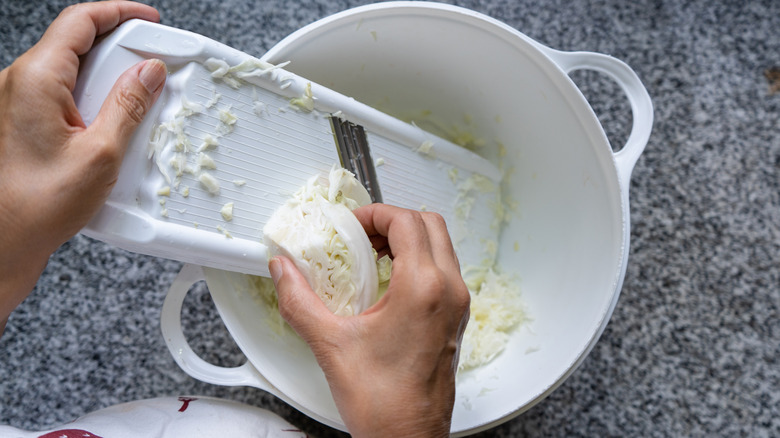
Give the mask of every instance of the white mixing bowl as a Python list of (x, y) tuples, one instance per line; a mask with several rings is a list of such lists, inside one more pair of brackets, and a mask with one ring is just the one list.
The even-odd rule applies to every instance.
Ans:
[[(402, 118), (425, 111), (445, 126), (457, 125), (492, 144), (497, 139), (507, 148), (502, 164), (514, 169), (509, 194), (520, 205), (501, 238), (498, 260), (504, 269), (518, 275), (532, 323), (514, 332), (505, 351), (489, 365), (459, 375), (452, 427), (454, 435), (466, 435), (492, 427), (524, 412), (559, 386), (585, 358), (603, 331), (616, 304), (626, 269), (629, 239), (628, 187), (631, 171), (648, 140), (653, 119), (650, 98), (633, 70), (610, 56), (587, 52), (561, 52), (547, 48), (500, 22), (478, 13), (443, 4), (420, 2), (390, 2), (356, 8), (319, 20), (284, 39), (262, 58), (273, 63), (291, 60), (289, 70)], [(317, 420), (334, 427), (344, 429), (323, 376), (306, 345), (292, 334), (277, 331), (262, 318), (269, 311), (245, 292), (245, 276), (188, 266), (173, 286), (163, 312), (163, 330), (173, 355), (184, 370), (198, 379), (217, 384), (255, 386), (271, 392)], [(221, 368), (208, 364), (194, 354), (184, 339), (179, 319), (181, 303), (191, 284), (204, 278), (227, 327), (250, 362), (239, 368)], [(614, 153), (594, 113), (567, 73), (579, 69), (596, 70), (612, 78), (629, 97), (634, 125), (625, 145)], [(496, 159), (497, 146), (486, 153)]]

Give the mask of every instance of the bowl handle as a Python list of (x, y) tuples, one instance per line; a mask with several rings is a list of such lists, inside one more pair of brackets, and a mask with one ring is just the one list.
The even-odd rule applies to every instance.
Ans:
[(625, 63), (611, 56), (593, 52), (566, 52), (545, 48), (545, 53), (568, 74), (576, 70), (591, 70), (607, 75), (617, 83), (626, 95), (630, 103), (633, 119), (631, 132), (624, 146), (614, 154), (621, 183), (626, 191), (634, 165), (643, 151), (648, 141), (653, 126), (653, 107), (649, 94), (636, 73)]
[(252, 386), (273, 394), (277, 393), (272, 385), (248, 361), (241, 366), (229, 368), (217, 366), (207, 362), (197, 355), (189, 345), (183, 333), (181, 322), (181, 310), (184, 300), (192, 285), (201, 280), (206, 280), (202, 267), (195, 265), (185, 265), (171, 285), (163, 305), (161, 315), (161, 327), (163, 336), (167, 346), (174, 359), (181, 369), (192, 377), (208, 383), (226, 386)]

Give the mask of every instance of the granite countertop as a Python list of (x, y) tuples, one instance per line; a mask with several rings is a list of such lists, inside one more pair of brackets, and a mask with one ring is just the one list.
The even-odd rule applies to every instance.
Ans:
[[(711, 0), (675, 1), (620, 1), (464, 0), (451, 2), (497, 18), (547, 46), (565, 51), (584, 50), (610, 54), (628, 63), (642, 79), (655, 105), (655, 125), (648, 146), (636, 165), (630, 185), (631, 239), (629, 262), (620, 299), (605, 333), (582, 365), (553, 394), (521, 416), (477, 436), (780, 436), (780, 89), (777, 70), (773, 85), (767, 72), (780, 67), (780, 2)], [(32, 294), (12, 315), (0, 344), (0, 423), (33, 430), (67, 422), (86, 413), (121, 402), (169, 395), (196, 394), (228, 398), (271, 409), (314, 437), (343, 436), (257, 389), (212, 386), (187, 377), (174, 363), (160, 335), (159, 314), (165, 293), (182, 264), (126, 252), (79, 235), (62, 246), (54, 255)], [(316, 0), (303, 8), (294, 2), (227, 0), (221, 2), (154, 0), (165, 24), (192, 30), (247, 52), (259, 55), (285, 36), (311, 21), (365, 2), (348, 0)], [(5, 0), (0, 11), (0, 63), (4, 68), (37, 40), (67, 1)], [(240, 365), (244, 358), (227, 333), (204, 287), (198, 287), (185, 300), (183, 321), (193, 347), (209, 361), (223, 365)], [(593, 74), (576, 73), (573, 77), (591, 102), (614, 145), (624, 142), (631, 122), (629, 105), (611, 82)]]

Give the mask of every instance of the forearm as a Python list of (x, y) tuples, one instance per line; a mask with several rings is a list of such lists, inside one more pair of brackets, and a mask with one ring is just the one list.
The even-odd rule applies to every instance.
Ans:
[[(5, 323), (13, 310), (30, 294), (47, 263), (48, 259), (48, 255), (44, 256), (24, 257), (19, 254), (7, 253), (0, 257), (0, 334), (2, 334)], [(13, 257), (15, 255), (21, 257)]]
[(0, 293), (0, 321), (6, 320), (13, 310), (30, 294), (47, 263), (50, 255), (59, 245), (61, 241), (49, 237), (50, 225), (45, 225), (39, 218), (43, 215), (30, 214), (29, 211), (34, 211), (33, 203), (25, 201), (33, 196), (20, 191), (14, 179), (1, 181), (5, 185), (0, 192), (0, 229), (3, 233), (0, 237)]

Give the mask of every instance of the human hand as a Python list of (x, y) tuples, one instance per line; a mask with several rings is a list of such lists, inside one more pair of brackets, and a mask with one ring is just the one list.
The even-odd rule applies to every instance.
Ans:
[(0, 322), (4, 320), (32, 289), (52, 252), (86, 225), (105, 201), (115, 183), (126, 146), (133, 132), (160, 93), (167, 73), (165, 65), (159, 60), (149, 60), (132, 67), (119, 78), (94, 122), (87, 129), (78, 111), (72, 95), (78, 73), (79, 57), (90, 49), (96, 37), (109, 31), (130, 18), (159, 21), (159, 15), (154, 8), (142, 4), (122, 1), (78, 4), (67, 8), (52, 23), (39, 42), (0, 73), (0, 249)]
[(311, 289), (289, 258), (277, 257), (270, 261), (269, 268), (277, 288), (280, 313), (310, 346), (324, 372), (345, 425), (353, 436), (390, 437), (444, 437), (449, 435), (455, 392), (455, 379), (460, 342), (468, 319), (470, 296), (460, 274), (459, 264), (443, 219), (438, 214), (417, 212), (380, 204), (373, 204), (354, 211), (380, 255), (388, 252), (393, 258), (393, 269), (387, 292), (376, 304), (357, 316), (342, 317), (332, 314)]

